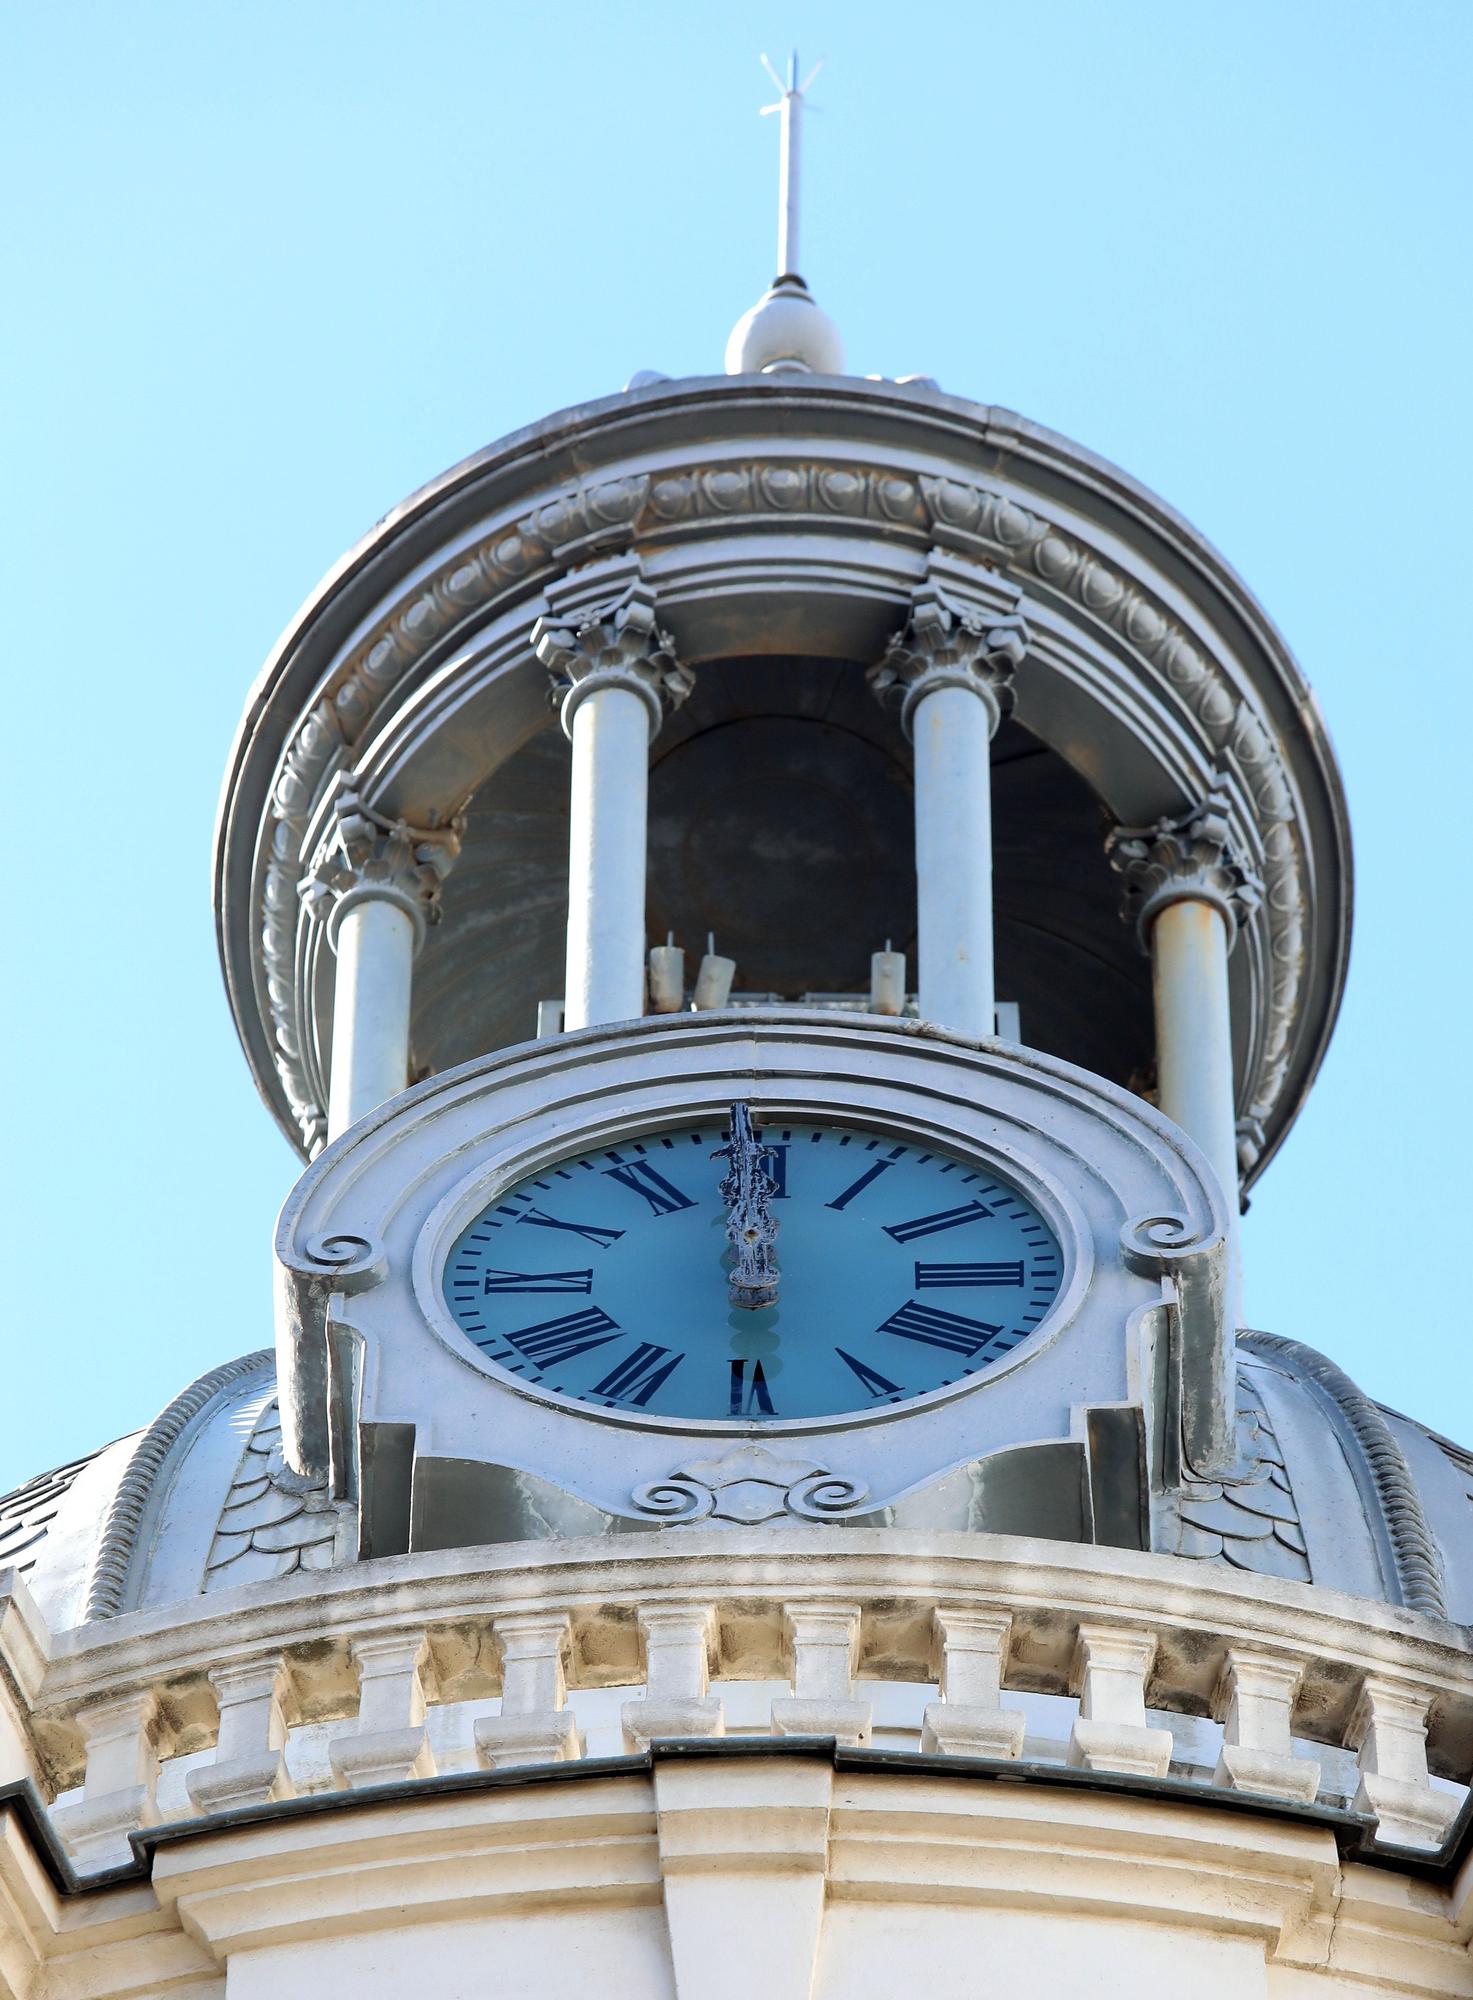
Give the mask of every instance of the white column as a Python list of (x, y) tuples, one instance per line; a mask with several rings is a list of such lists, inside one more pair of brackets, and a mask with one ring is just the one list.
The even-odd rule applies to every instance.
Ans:
[(440, 886), (459, 851), (462, 822), (457, 819), (442, 828), (417, 830), (366, 805), (350, 776), (336, 799), (332, 823), (314, 865), (302, 881), (301, 894), (308, 911), (325, 923), (327, 939), (336, 956), (327, 1132), (329, 1142), (380, 1104), (404, 1090), (408, 1081), (413, 961), (430, 923), (438, 919)]
[(1224, 1722), (1224, 1739), (1213, 1782), (1234, 1789), (1303, 1802), (1313, 1801), (1319, 1789), (1320, 1767), (1318, 1761), (1294, 1757), (1292, 1743), (1293, 1706), (1302, 1678), (1301, 1664), (1230, 1647), (1214, 1701), (1214, 1713)]
[(1157, 1777), (1164, 1775), (1170, 1762), (1172, 1733), (1149, 1724), (1145, 1702), (1146, 1684), (1156, 1653), (1156, 1637), (1128, 1630), (1085, 1623), (1079, 1627), (1073, 1674), (1080, 1690), (1080, 1712), (1072, 1728), (1067, 1760), (1071, 1766)]
[(1150, 931), (1160, 1108), (1195, 1140), (1215, 1168), (1234, 1214), (1237, 1208), (1238, 1171), (1228, 970), (1229, 926), (1222, 910), (1211, 903), (1185, 898), (1167, 904), (1155, 918)]
[(568, 1030), (638, 1017), (644, 1010), (645, 900), (647, 844), (648, 749), (652, 733), (648, 706), (638, 694), (613, 683), (591, 690), (572, 712), (568, 731), (572, 744), (568, 915), (564, 1026)]
[(1011, 674), (1026, 649), (1027, 632), (1020, 618), (959, 612), (930, 579), (916, 595), (910, 620), (870, 674), (871, 685), (882, 698), (901, 696), (901, 721), (914, 746), (919, 1011), (922, 1017), (963, 1034), (986, 1039), (995, 1035), (990, 741), (1012, 698)]
[(715, 1611), (711, 1605), (677, 1603), (642, 1606), (638, 1614), (646, 1658), (646, 1691), (644, 1697), (625, 1703), (621, 1715), (627, 1748), (643, 1752), (655, 1738), (721, 1735), (724, 1731), (722, 1703), (709, 1695), (709, 1664), (716, 1637)]
[(910, 731), (914, 747), (919, 1009), (922, 1016), (974, 1037), (990, 1037), (994, 1031), (994, 998), (990, 770), (990, 742), (999, 712), (976, 691), (945, 683), (921, 695), (910, 714)]
[(328, 1114), (329, 1143), (376, 1106), (405, 1089), (407, 1080), (413, 964), (420, 933), (402, 900), (362, 891), (335, 911), (329, 933), (336, 950), (331, 1067)]
[(483, 1768), (505, 1769), (575, 1759), (582, 1753), (575, 1717), (566, 1707), (566, 1663), (571, 1645), (571, 1620), (565, 1611), (536, 1611), (504, 1615), (494, 1620), (494, 1632), (502, 1657), (502, 1708), (499, 1717), (480, 1717), (473, 1726), (478, 1759)]
[(359, 1710), (356, 1730), (329, 1743), (329, 1759), (340, 1785), (358, 1788), (435, 1775), (434, 1757), (424, 1726), (426, 1703), (425, 1677), (430, 1671), (426, 1635), (419, 1627), (365, 1635), (352, 1642), (351, 1652), (359, 1674)]
[(645, 916), (649, 746), (667, 708), (683, 700), (694, 682), (676, 660), (670, 639), (655, 623), (653, 596), (638, 580), (615, 603), (572, 623), (541, 617), (532, 630), (532, 647), (551, 675), (572, 749), (568, 915), (564, 1026), (568, 1030), (637, 1018), (644, 1012)]
[(288, 1730), (286, 1702), (290, 1689), (290, 1674), (279, 1652), (262, 1660), (221, 1663), (207, 1671), (219, 1706), (219, 1730), (214, 1761), (187, 1774), (186, 1787), (191, 1802), (201, 1813), (213, 1813), (290, 1797), (294, 1790), (283, 1756)]
[(1359, 1750), (1360, 1778), (1352, 1809), (1377, 1816), (1377, 1840), (1408, 1847), (1435, 1848), (1442, 1843), (1461, 1804), (1457, 1793), (1434, 1790), (1430, 1783), (1426, 1747), (1429, 1702), (1425, 1691), (1409, 1689), (1373, 1675), (1364, 1681), (1348, 1733), (1348, 1746)]
[(858, 1657), (862, 1615), (860, 1606), (852, 1604), (786, 1605), (783, 1611), (792, 1655), (791, 1696), (774, 1699), (771, 1714), (774, 1735), (830, 1735), (843, 1744), (858, 1745), (868, 1742), (872, 1726), (872, 1703), (853, 1698), (852, 1680)]
[(1125, 880), (1125, 911), (1152, 963), (1159, 1101), (1161, 1109), (1193, 1139), (1212, 1165), (1223, 1191), (1228, 1235), (1229, 1326), (1240, 1324), (1241, 1280), (1238, 1240), (1240, 1198), (1228, 961), (1241, 925), (1261, 901), (1262, 885), (1236, 852), (1230, 832), (1230, 803), (1224, 791), (1214, 787), (1199, 807), (1177, 820), (1163, 819), (1148, 828), (1118, 829), (1107, 844), (1111, 862)]
[(1001, 1704), (1002, 1679), (1007, 1659), (1012, 1623), (1011, 1615), (938, 1607), (933, 1614), (936, 1637), (941, 1651), (940, 1674), (941, 1701), (926, 1706), (922, 1738), (922, 1750), (944, 1754), (1011, 1759), (1020, 1756), (1025, 1734), (1025, 1714), (1020, 1710), (1004, 1709)]
[(155, 1795), (158, 1777), (160, 1712), (156, 1691), (149, 1688), (100, 1698), (79, 1710), (76, 1720), (85, 1743), (85, 1773), (81, 1799), (52, 1809), (52, 1822), (80, 1872), (89, 1872), (126, 1864), (134, 1859), (128, 1835), (159, 1821)]

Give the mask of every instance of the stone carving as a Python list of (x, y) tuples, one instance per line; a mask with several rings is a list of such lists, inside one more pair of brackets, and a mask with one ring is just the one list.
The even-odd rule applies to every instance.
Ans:
[(966, 553), (1074, 602), (1122, 639), (1194, 715), (1217, 758), (1232, 766), (1246, 788), (1262, 831), (1268, 998), (1264, 1032), (1247, 1085), (1247, 1115), (1261, 1124), (1270, 1120), (1288, 1069), (1306, 960), (1306, 870), (1288, 775), (1266, 723), (1221, 669), (1157, 600), (1043, 515), (984, 485), (881, 467), (794, 458), (679, 467), (661, 473), (571, 484), (530, 512), (496, 525), (474, 550), (461, 552), (397, 603), (350, 652), (287, 746), (273, 792), (273, 821), (264, 870), (260, 927), (265, 993), (281, 1085), (310, 1154), (325, 1140), (326, 1112), (304, 1048), (296, 980), (302, 838), (325, 781), (357, 744), (382, 701), (428, 652), (514, 587), (525, 590), (537, 577), (697, 520), (736, 516), (864, 520)]
[(868, 1496), (868, 1488), (810, 1459), (780, 1458), (759, 1444), (743, 1444), (717, 1459), (687, 1461), (666, 1478), (637, 1487), (631, 1497), (638, 1512), (671, 1524), (713, 1520), (753, 1525), (786, 1515), (810, 1522), (829, 1520), (857, 1511)]
[(572, 717), (581, 701), (601, 688), (618, 687), (637, 695), (648, 708), (652, 735), (658, 730), (666, 710), (682, 704), (694, 685), (694, 676), (677, 661), (671, 636), (656, 622), (654, 594), (638, 577), (617, 601), (568, 623), (550, 615), (538, 619), (531, 630), (531, 647), (550, 675), (554, 704), (559, 707), (563, 729), (571, 737)]
[(868, 682), (880, 700), (899, 700), (903, 727), (909, 733), (915, 708), (931, 691), (948, 686), (961, 686), (978, 695), (986, 705), (992, 732), (1014, 704), (1013, 673), (1027, 650), (1028, 632), (1024, 620), (1014, 613), (991, 614), (975, 608), (960, 608), (948, 599), (932, 574), (916, 593), (909, 620), (901, 632), (892, 637), (881, 660), (868, 671)]
[(727, 1288), (731, 1305), (746, 1310), (758, 1310), (776, 1303), (780, 1276), (775, 1244), (781, 1227), (772, 1212), (772, 1201), (780, 1186), (767, 1167), (774, 1150), (762, 1144), (754, 1128), (749, 1104), (733, 1104), (729, 1142), (710, 1157), (726, 1157), (729, 1167), (718, 1188), (718, 1198), (729, 1208), (725, 1231), (735, 1257)]
[(1175, 1336), (1179, 1358), (1180, 1442), (1185, 1465), (1198, 1477), (1215, 1478), (1231, 1468), (1236, 1458), (1234, 1386), (1234, 1330), (1226, 1310), (1226, 1238), (1220, 1230), (1202, 1230), (1180, 1214), (1160, 1213), (1133, 1218), (1120, 1229), (1121, 1256), (1129, 1269), (1168, 1278), (1175, 1292)]
[(1149, 927), (1161, 910), (1177, 900), (1202, 900), (1218, 910), (1227, 922), (1230, 950), (1242, 923), (1261, 905), (1264, 884), (1240, 859), (1231, 837), (1228, 799), (1224, 790), (1215, 786), (1201, 804), (1177, 820), (1163, 818), (1146, 828), (1116, 828), (1106, 841), (1110, 863), (1124, 880), (1122, 917), (1135, 925), (1143, 950), (1149, 951)]
[(1232, 1475), (1213, 1481), (1189, 1480), (1178, 1493), (1175, 1552), (1186, 1557), (1223, 1563), (1239, 1569), (1307, 1583), (1314, 1581), (1284, 1456), (1249, 1374), (1240, 1370), (1237, 1379), (1237, 1430), (1238, 1466)]
[(284, 1462), (277, 1402), (273, 1395), (263, 1406), (224, 1502), (206, 1564), (202, 1588), (205, 1592), (284, 1576), (300, 1570), (321, 1570), (332, 1566), (339, 1515), (329, 1495), (326, 1481), (296, 1475)]
[(409, 915), (421, 942), (427, 925), (440, 919), (440, 887), (458, 855), (464, 822), (458, 817), (443, 827), (418, 830), (378, 812), (364, 802), (350, 773), (335, 801), (331, 828), (313, 866), (297, 887), (303, 905), (313, 916), (327, 923), (330, 940), (344, 912), (367, 895), (392, 900)]

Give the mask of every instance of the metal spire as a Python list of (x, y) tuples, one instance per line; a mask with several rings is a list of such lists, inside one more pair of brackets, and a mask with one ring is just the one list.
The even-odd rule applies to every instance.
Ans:
[(783, 82), (765, 52), (760, 60), (780, 95), (778, 102), (762, 107), (761, 115), (780, 114), (780, 168), (777, 252), (777, 276), (799, 275), (799, 199), (801, 122), (805, 96), (823, 65), (817, 62), (803, 84), (798, 83), (798, 56), (796, 50), (791, 53), (787, 83)]

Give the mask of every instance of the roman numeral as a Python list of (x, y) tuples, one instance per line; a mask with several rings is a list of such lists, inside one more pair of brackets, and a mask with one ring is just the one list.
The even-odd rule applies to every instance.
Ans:
[(592, 1269), (531, 1273), (493, 1269), (485, 1271), (483, 1294), (538, 1293), (590, 1293), (592, 1286)]
[(830, 1209), (841, 1211), (860, 1193), (890, 1167), (895, 1163), (891, 1160), (886, 1159), (877, 1161), (838, 1197), (825, 1205)]
[(643, 1341), (587, 1393), (644, 1406), (685, 1357), (683, 1352), (672, 1354), (669, 1349)]
[(992, 1211), (976, 1199), (964, 1205), (917, 1218), (904, 1223), (885, 1227), (885, 1233), (899, 1244), (934, 1233), (962, 1226), (990, 1216)]
[(755, 1413), (769, 1418), (776, 1414), (760, 1358), (752, 1362), (750, 1378), (747, 1373), (749, 1363), (744, 1357), (730, 1361), (729, 1415), (733, 1417), (750, 1416)]
[(915, 1263), (915, 1289), (983, 1286), (1021, 1286), (1024, 1281), (1024, 1267), (1021, 1261), (1009, 1262), (945, 1263)]
[(881, 1324), (878, 1330), (974, 1358), (987, 1341), (1001, 1332), (1000, 1326), (978, 1321), (966, 1316), (930, 1308), (911, 1301)]
[(504, 1336), (509, 1345), (540, 1368), (561, 1364), (608, 1342), (621, 1332), (617, 1322), (600, 1309), (591, 1307), (549, 1321), (535, 1324)]
[(899, 1386), (846, 1351), (836, 1347), (834, 1351), (856, 1376), (869, 1394), (876, 1397), (889, 1396), (901, 1393)]
[(646, 1160), (625, 1163), (603, 1170), (606, 1175), (645, 1198), (655, 1216), (661, 1216), (694, 1206), (694, 1202), (663, 1176)]
[(624, 1230), (565, 1221), (547, 1214), (536, 1207), (531, 1207), (516, 1218), (517, 1223), (573, 1232), (598, 1247), (607, 1247), (622, 1236)]

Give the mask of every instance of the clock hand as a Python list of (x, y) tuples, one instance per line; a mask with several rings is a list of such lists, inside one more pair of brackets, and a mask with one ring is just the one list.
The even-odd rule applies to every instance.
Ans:
[(755, 1310), (777, 1303), (779, 1274), (774, 1246), (780, 1226), (769, 1205), (779, 1186), (765, 1164), (772, 1150), (759, 1142), (747, 1103), (732, 1105), (729, 1143), (710, 1157), (726, 1157), (729, 1166), (717, 1189), (728, 1210), (726, 1233), (736, 1257), (729, 1281), (729, 1301), (734, 1306)]

